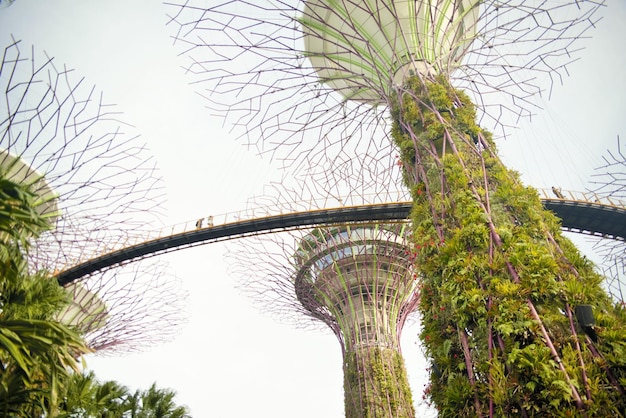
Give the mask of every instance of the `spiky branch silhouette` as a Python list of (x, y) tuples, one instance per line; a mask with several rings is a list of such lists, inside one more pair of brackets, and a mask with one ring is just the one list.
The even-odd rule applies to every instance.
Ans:
[[(41, 236), (29, 251), (28, 259), (31, 270), (47, 270), (51, 276), (67, 267), (123, 245), (128, 240), (156, 228), (163, 212), (164, 192), (155, 162), (140, 139), (131, 133), (132, 127), (120, 121), (120, 113), (104, 101), (103, 95), (65, 66), (60, 67), (47, 54), (37, 54), (32, 47), (28, 53), (23, 52), (20, 42), (14, 40), (4, 51), (0, 65), (0, 83), (4, 96), (0, 109), (0, 168), (14, 181), (28, 184), (47, 201), (54, 228)], [(67, 289), (74, 297), (73, 304), (60, 317), (82, 330), (92, 348), (99, 350), (136, 350), (172, 336), (184, 316), (179, 302), (183, 296), (178, 283), (163, 263), (138, 263), (131, 266), (110, 269), (70, 284)]]

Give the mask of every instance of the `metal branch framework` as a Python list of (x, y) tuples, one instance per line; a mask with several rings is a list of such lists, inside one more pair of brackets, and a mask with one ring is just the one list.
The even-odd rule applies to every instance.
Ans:
[[(596, 169), (596, 173), (592, 182), (592, 188), (594, 192), (609, 199), (616, 199), (621, 200), (626, 199), (626, 145), (622, 143), (618, 137), (615, 149), (609, 149), (603, 157), (604, 164)], [(603, 258), (603, 270), (608, 290), (615, 299), (625, 303), (626, 289), (626, 242), (622, 240), (604, 240), (596, 239), (594, 243), (594, 250)]]
[[(67, 290), (73, 295), (73, 306), (80, 306), (82, 313), (81, 321), (78, 325), (90, 347), (100, 354), (108, 355), (118, 352), (138, 352), (173, 339), (180, 331), (180, 326), (186, 321), (187, 313), (184, 301), (185, 294), (180, 281), (173, 273), (167, 263), (147, 260), (109, 269), (83, 278), (66, 286)], [(88, 294), (94, 295), (103, 307), (102, 311), (91, 311), (92, 297)], [(60, 320), (70, 319), (74, 314), (64, 312), (59, 315)]]
[[(275, 183), (266, 186), (262, 194), (251, 198), (247, 206), (250, 215), (242, 214), (242, 218), (257, 217), (266, 210), (268, 214), (289, 213), (296, 211), (339, 206), (350, 206), (401, 201), (408, 198), (407, 192), (396, 181), (382, 184), (376, 182), (381, 170), (392, 177), (399, 174), (397, 170), (384, 170), (384, 165), (366, 155), (358, 155), (370, 163), (362, 167), (351, 160), (330, 162), (325, 167), (313, 167), (287, 182)], [(296, 270), (293, 257), (296, 253), (298, 242), (314, 228), (308, 228), (302, 230), (280, 233), (265, 234), (255, 237), (239, 239), (230, 244), (227, 257), (230, 273), (239, 280), (241, 290), (256, 300), (265, 312), (295, 326), (316, 328), (324, 327), (319, 317), (313, 316), (297, 299), (293, 280)]]
[[(309, 166), (343, 153), (349, 156), (355, 148), (386, 149), (390, 154), (388, 100), (394, 84), (401, 83), (400, 75), (424, 67), (448, 74), (454, 86), (466, 90), (478, 106), (482, 126), (500, 129), (501, 134), (506, 134), (506, 127), (539, 111), (534, 99), (550, 94), (553, 84), (560, 83), (581, 47), (577, 43), (598, 20), (597, 13), (604, 1), (567, 1), (519, 0), (392, 2), (343, 0), (338, 2), (298, 1), (256, 1), (232, 0), (209, 5), (191, 0), (179, 4), (167, 3), (175, 41), (188, 62), (185, 69), (210, 108), (240, 137), (262, 152), (271, 154), (290, 166)], [(407, 12), (433, 23), (426, 27), (427, 39), (422, 42), (418, 29), (409, 28), (412, 38), (397, 37), (397, 32), (376, 22), (383, 19), (405, 21)], [(446, 10), (459, 4), (475, 16), (464, 24), (464, 35), (454, 42), (450, 40), (461, 17), (448, 16), (446, 21), (436, 20), (437, 9)], [(436, 58), (445, 47), (460, 52), (445, 59)], [(315, 42), (322, 43), (321, 49), (312, 52), (308, 47)], [(363, 23), (363, 16), (377, 16)], [(372, 27), (377, 34), (376, 40), (371, 37)], [(332, 29), (322, 29), (327, 22)], [(410, 54), (411, 49), (424, 52)]]
[[(0, 83), (4, 96), (0, 109), (0, 165), (14, 181), (31, 184), (42, 197), (48, 200), (54, 227), (39, 238), (27, 256), (32, 271), (44, 269), (52, 275), (68, 266), (118, 247), (127, 240), (159, 227), (164, 193), (155, 163), (145, 146), (132, 132), (131, 127), (119, 121), (120, 113), (104, 101), (102, 95), (66, 67), (58, 67), (48, 55), (23, 52), (19, 41), (14, 41), (5, 48), (0, 65)], [(96, 349), (134, 350), (172, 336), (184, 316), (179, 301), (183, 295), (174, 279), (163, 265), (141, 262), (134, 265), (111, 269), (82, 279), (67, 288), (75, 296), (74, 303), (62, 316), (86, 332), (87, 341)], [(94, 311), (79, 314), (88, 308)]]
[(626, 144), (621, 142), (618, 136), (615, 150), (608, 149), (605, 156), (603, 156), (604, 164), (596, 169), (596, 173), (592, 182), (594, 192), (609, 198), (613, 197), (617, 199), (624, 199), (626, 196)]

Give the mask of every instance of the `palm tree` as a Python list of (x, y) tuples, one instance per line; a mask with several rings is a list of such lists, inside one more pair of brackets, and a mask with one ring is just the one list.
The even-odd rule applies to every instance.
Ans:
[(176, 393), (169, 389), (160, 389), (156, 387), (156, 384), (152, 384), (148, 390), (142, 391), (137, 391), (128, 399), (129, 411), (128, 418), (186, 418), (190, 417), (187, 408), (183, 406), (177, 406), (174, 401)]
[(50, 227), (47, 218), (51, 215), (44, 215), (36, 210), (41, 200), (28, 186), (10, 180), (0, 171), (0, 409), (5, 415), (22, 416), (36, 416), (45, 411), (51, 416), (55, 415), (59, 381), (73, 369), (78, 370), (77, 357), (89, 351), (79, 334), (66, 326), (52, 319), (54, 314), (67, 304), (67, 297), (61, 287), (44, 271), (30, 274), (26, 257), (31, 242)]
[(93, 417), (106, 418), (112, 418), (123, 417), (128, 408), (127, 400), (130, 394), (128, 388), (114, 381), (108, 381), (101, 383), (97, 380), (93, 372), (87, 373), (75, 373), (68, 379), (63, 396), (63, 400), (59, 407), (59, 418), (89, 418)]
[(86, 374), (74, 374), (68, 379), (63, 396), (63, 400), (59, 407), (59, 418), (190, 418), (187, 408), (183, 406), (177, 406), (174, 400), (176, 393), (169, 389), (158, 389), (154, 383), (148, 390), (138, 390), (133, 393), (129, 392), (128, 388), (114, 381), (99, 382), (92, 371)]

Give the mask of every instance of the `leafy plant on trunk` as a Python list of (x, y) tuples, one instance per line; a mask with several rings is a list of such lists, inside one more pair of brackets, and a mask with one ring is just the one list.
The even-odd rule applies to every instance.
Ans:
[[(626, 413), (626, 311), (612, 302), (601, 287), (602, 277), (595, 273), (592, 265), (560, 232), (559, 219), (543, 208), (535, 190), (522, 184), (517, 174), (506, 168), (499, 159), (491, 135), (476, 124), (475, 108), (465, 94), (452, 88), (444, 77), (425, 82), (417, 76), (409, 79), (392, 100), (393, 138), (400, 150), (405, 180), (414, 198), (412, 216), (414, 241), (421, 280), (422, 339), (433, 365), (428, 393), (441, 416), (540, 416), (617, 415)], [(591, 306), (596, 324), (582, 327), (576, 319), (575, 310), (582, 305)]]

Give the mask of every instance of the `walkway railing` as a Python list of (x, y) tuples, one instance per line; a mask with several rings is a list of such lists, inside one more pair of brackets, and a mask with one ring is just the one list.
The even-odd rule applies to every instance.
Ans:
[(541, 188), (537, 190), (541, 199), (543, 200), (547, 199), (554, 200), (554, 199), (585, 203), (594, 203), (626, 210), (626, 202), (613, 198), (599, 195), (593, 192), (563, 191), (559, 188), (554, 187), (551, 189), (545, 189)]
[(399, 191), (392, 195), (388, 193), (351, 196), (320, 199), (314, 199), (303, 201), (293, 201), (285, 202), (284, 207), (274, 204), (249, 208), (242, 210), (218, 214), (207, 213), (201, 217), (167, 226), (151, 231), (143, 231), (138, 234), (128, 237), (116, 244), (109, 244), (110, 251), (140, 244), (144, 242), (179, 234), (194, 231), (198, 229), (229, 224), (279, 215), (301, 212), (310, 212), (327, 208), (336, 208), (340, 207), (349, 208), (390, 203), (407, 202), (409, 198), (408, 191)]

